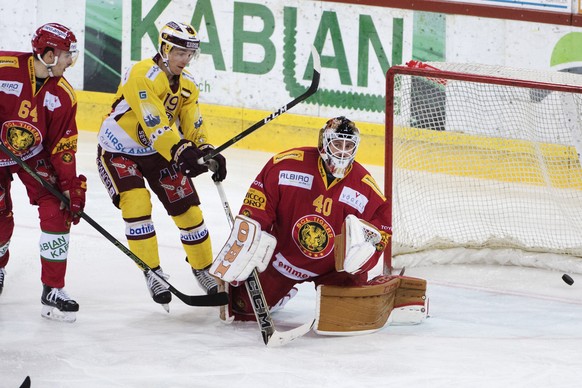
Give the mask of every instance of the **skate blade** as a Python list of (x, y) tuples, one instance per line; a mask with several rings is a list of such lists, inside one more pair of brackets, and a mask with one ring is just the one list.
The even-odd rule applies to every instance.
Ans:
[(55, 307), (44, 305), (41, 311), (41, 316), (44, 318), (56, 321), (71, 323), (76, 322), (76, 312), (64, 312)]
[(170, 309), (169, 304), (160, 304), (164, 309), (168, 314), (170, 311)]

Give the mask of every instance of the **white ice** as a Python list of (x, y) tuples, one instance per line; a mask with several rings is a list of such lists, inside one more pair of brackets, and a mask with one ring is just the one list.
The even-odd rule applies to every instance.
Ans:
[[(66, 289), (81, 304), (76, 323), (71, 324), (49, 321), (40, 317), (40, 265), (38, 255), (39, 230), (36, 209), (29, 205), (22, 186), (16, 178), (13, 189), (16, 228), (11, 244), (11, 256), (4, 290), (0, 298), (0, 388), (17, 388), (28, 375), (34, 388), (47, 387), (238, 387), (545, 387), (580, 386), (582, 379), (582, 276), (574, 274), (575, 284), (569, 287), (561, 279), (562, 272), (512, 266), (461, 265), (437, 265), (407, 268), (407, 275), (425, 278), (429, 281), (430, 317), (419, 326), (389, 326), (374, 334), (354, 337), (325, 337), (311, 333), (281, 348), (267, 348), (263, 344), (255, 322), (225, 325), (219, 321), (216, 308), (189, 307), (174, 297), (169, 314), (150, 300), (142, 274), (133, 261), (84, 221), (72, 230)], [(94, 162), (95, 151), (95, 133), (81, 132), (78, 170), (87, 175), (89, 187), (86, 213), (125, 244), (123, 223), (118, 210), (113, 206), (99, 180)], [(178, 238), (178, 232), (157, 202), (154, 215), (164, 270), (171, 275), (170, 282), (185, 294), (200, 294), (184, 257)], [(224, 152), (229, 164), (229, 176), (224, 184), (232, 209), (237, 212), (249, 184), (270, 154), (230, 148)], [(215, 252), (221, 247), (229, 231), (227, 221), (214, 185), (208, 174), (195, 179)], [(313, 285), (305, 284), (284, 310), (274, 315), (277, 330), (287, 330), (313, 319), (315, 305)], [(370, 167), (373, 174), (381, 181), (382, 168)]]

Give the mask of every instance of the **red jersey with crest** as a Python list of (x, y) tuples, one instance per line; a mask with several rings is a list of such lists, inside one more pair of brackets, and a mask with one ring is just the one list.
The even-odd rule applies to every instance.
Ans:
[[(259, 221), (263, 229), (277, 237), (277, 245), (271, 263), (283, 276), (300, 281), (335, 271), (335, 263), (333, 251), (335, 236), (340, 233), (345, 217), (352, 214), (375, 225), (383, 234), (383, 246), (387, 243), (391, 231), (388, 226), (390, 213), (389, 204), (369, 172), (360, 163), (354, 162), (344, 178), (328, 180), (317, 147), (303, 147), (289, 150), (274, 156), (264, 167), (248, 190), (240, 213)], [(369, 270), (377, 263), (382, 251), (378, 251), (364, 269)]]
[[(76, 174), (75, 154), (77, 147), (78, 132), (75, 120), (77, 105), (76, 94), (64, 77), (47, 77), (41, 87), (37, 90), (33, 54), (29, 53), (0, 51), (0, 140), (12, 151), (24, 160), (44, 152), (48, 154), (58, 176), (61, 187), (67, 184)], [(13, 166), (17, 164), (0, 151), (0, 167)]]

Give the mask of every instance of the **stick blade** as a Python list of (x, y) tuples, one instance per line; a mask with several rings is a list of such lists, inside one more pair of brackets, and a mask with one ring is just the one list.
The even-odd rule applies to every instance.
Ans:
[(30, 376), (27, 376), (24, 380), (20, 387), (18, 388), (30, 388), (31, 386), (31, 381)]
[(227, 305), (229, 301), (228, 293), (224, 292), (219, 292), (215, 294), (207, 295), (186, 295), (176, 290), (171, 290), (174, 295), (175, 295), (186, 304), (191, 306), (208, 307), (220, 306)]
[(311, 331), (315, 323), (315, 319), (310, 322), (308, 322), (294, 329), (288, 331), (280, 332), (275, 330), (271, 336), (268, 339), (266, 343), (267, 347), (279, 347), (284, 345), (306, 334)]
[(315, 47), (315, 46), (312, 45), (311, 47), (311, 51), (313, 60), (313, 70), (318, 73), (321, 73), (321, 63), (320, 56), (318, 52)]

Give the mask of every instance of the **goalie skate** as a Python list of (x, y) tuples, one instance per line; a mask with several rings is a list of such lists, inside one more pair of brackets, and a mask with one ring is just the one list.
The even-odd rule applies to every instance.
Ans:
[(49, 286), (43, 285), (43, 292), (41, 298), (41, 302), (43, 305), (41, 312), (41, 316), (48, 319), (72, 323), (76, 321), (76, 313), (79, 309), (78, 303), (70, 298), (63, 288), (53, 288)]

